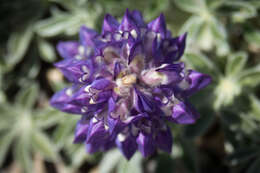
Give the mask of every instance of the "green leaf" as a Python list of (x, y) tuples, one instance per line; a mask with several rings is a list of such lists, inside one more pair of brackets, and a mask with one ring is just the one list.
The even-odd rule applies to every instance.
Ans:
[(197, 13), (197, 14), (201, 12), (202, 8), (206, 8), (204, 7), (206, 6), (204, 0), (176, 0), (174, 1), (177, 6), (183, 10), (187, 12), (193, 13)]
[[(7, 64), (9, 68), (11, 68), (15, 65), (21, 61), (25, 54), (27, 50), (31, 40), (33, 36), (32, 28), (30, 27), (23, 29), (22, 31), (13, 33), (10, 37), (7, 44), (7, 56), (5, 57), (6, 63)], [(27, 25), (30, 26), (32, 25)]]
[(65, 144), (62, 142), (66, 140), (65, 139), (73, 133), (73, 130), (75, 125), (77, 121), (80, 117), (72, 116), (64, 116), (65, 118), (61, 124), (60, 123), (54, 133), (54, 140), (56, 144), (60, 147), (61, 147)]
[(57, 124), (58, 123), (59, 123), (63, 116), (66, 116), (66, 114), (52, 108), (49, 108), (49, 107), (45, 109), (40, 109), (34, 112), (35, 123), (38, 128), (42, 128), (43, 129), (48, 128)]
[(226, 68), (225, 71), (226, 71), (226, 75), (231, 76), (235, 76), (242, 71), (246, 64), (248, 58), (246, 53), (244, 52), (240, 52), (232, 54), (228, 57)]
[(245, 86), (254, 87), (260, 83), (260, 65), (257, 66), (252, 68), (251, 68), (247, 70), (245, 70), (241, 73), (239, 77), (238, 77), (240, 81), (239, 81), (241, 84)]
[(44, 61), (45, 60), (47, 62), (52, 62), (56, 60), (56, 57), (55, 50), (52, 45), (43, 39), (39, 39), (38, 41), (38, 45), (39, 51), (40, 54)]
[(246, 41), (250, 43), (250, 44), (254, 44), (258, 46), (259, 48), (260, 44), (260, 30), (254, 30), (252, 31), (246, 32), (245, 37)]
[(226, 30), (222, 23), (216, 18), (215, 17), (211, 17), (210, 27), (211, 27), (212, 34), (213, 34), (215, 39), (224, 40), (226, 39), (227, 35)]
[(68, 28), (72, 27), (77, 24), (79, 19), (76, 18), (72, 15), (68, 14), (64, 14), (62, 15), (54, 16), (54, 17), (47, 19), (44, 20), (39, 22), (35, 25), (35, 29), (36, 33), (43, 37), (51, 37), (64, 33)]
[(22, 88), (20, 92), (17, 95), (16, 99), (16, 103), (20, 104), (22, 107), (23, 108), (28, 109), (33, 107), (36, 101), (37, 97), (39, 94), (39, 89), (37, 84), (31, 84), (30, 86), (26, 88)]
[(14, 158), (18, 160), (21, 165), (21, 166), (26, 173), (31, 173), (33, 169), (33, 162), (31, 156), (30, 149), (31, 147), (30, 142), (31, 142), (26, 136), (22, 136), (18, 141), (16, 145), (15, 146), (15, 154)]
[(48, 159), (55, 160), (58, 158), (56, 147), (55, 145), (51, 143), (50, 139), (41, 131), (37, 130), (34, 130), (32, 133), (32, 144), (36, 151), (36, 152), (40, 152), (44, 157)]
[(117, 168), (117, 172), (124, 173), (140, 173), (144, 172), (142, 170), (142, 157), (140, 153), (138, 152), (131, 158), (132, 159), (128, 161), (124, 158), (122, 158), (119, 162), (119, 164)]
[(225, 1), (225, 3), (224, 4), (230, 7), (232, 7), (232, 9), (236, 8), (238, 10), (234, 12), (232, 13), (231, 11), (233, 21), (236, 22), (242, 22), (249, 18), (255, 17), (257, 14), (256, 8), (248, 2), (242, 1), (230, 0), (232, 1)]
[(258, 158), (253, 162), (252, 163), (246, 172), (247, 173), (256, 173), (260, 172), (260, 158)]
[(250, 94), (251, 107), (252, 113), (254, 118), (260, 121), (260, 101), (255, 97), (257, 96), (251, 95)]
[(1, 140), (0, 141), (0, 168), (2, 165), (4, 160), (10, 146), (13, 139), (15, 135), (15, 132), (14, 131), (10, 131), (10, 132), (3, 134), (5, 135), (0, 136)]
[(203, 55), (199, 53), (186, 53), (185, 55), (185, 59), (187, 62), (189, 64), (194, 68), (199, 71), (204, 73), (211, 74), (217, 74), (218, 72), (218, 68), (217, 70), (214, 64), (210, 59)]
[(192, 46), (192, 42), (195, 41), (198, 35), (198, 33), (203, 23), (203, 19), (201, 17), (197, 16), (192, 16), (184, 23), (179, 31), (179, 34), (184, 34), (182, 33), (188, 32), (187, 42), (186, 44), (191, 46), (187, 46), (187, 48), (188, 48)]
[(99, 165), (100, 165), (99, 168), (99, 172), (102, 173), (108, 173), (112, 172), (112, 171), (116, 166), (116, 165), (120, 160), (121, 158), (122, 160), (122, 155), (118, 149), (113, 149), (115, 150), (112, 150), (108, 152), (104, 155), (102, 160)]

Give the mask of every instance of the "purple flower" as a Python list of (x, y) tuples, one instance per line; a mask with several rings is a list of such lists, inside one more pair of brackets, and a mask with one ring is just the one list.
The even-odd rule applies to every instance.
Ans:
[(170, 128), (166, 125), (166, 120), (178, 124), (187, 124), (194, 123), (199, 116), (196, 111), (187, 100), (189, 96), (208, 85), (211, 80), (210, 76), (191, 70), (186, 70), (184, 63), (179, 61), (183, 54), (185, 47), (186, 33), (177, 37), (172, 37), (170, 31), (166, 29), (165, 20), (163, 14), (146, 25), (140, 12), (135, 10), (133, 11), (126, 10), (126, 11), (121, 23), (110, 15), (106, 15), (103, 23), (102, 34), (99, 34), (92, 30), (82, 26), (79, 34), (80, 42), (72, 41), (60, 42), (57, 47), (59, 54), (65, 59), (60, 62), (56, 63), (56, 67), (60, 69), (68, 80), (74, 84), (71, 87), (63, 89), (54, 95), (51, 100), (51, 105), (56, 108), (62, 111), (75, 114), (79, 114), (83, 117), (77, 124), (74, 143), (84, 142), (88, 152), (105, 151), (113, 147), (117, 146), (127, 159), (130, 159), (138, 149), (144, 157), (148, 156), (152, 154), (158, 149), (162, 150), (166, 152), (171, 152), (173, 140)]

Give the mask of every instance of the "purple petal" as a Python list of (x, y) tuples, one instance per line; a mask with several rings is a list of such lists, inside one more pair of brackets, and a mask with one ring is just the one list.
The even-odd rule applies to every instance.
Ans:
[(161, 13), (159, 17), (152, 21), (148, 24), (148, 28), (157, 33), (160, 33), (163, 38), (166, 36), (166, 26), (165, 19), (163, 14), (162, 15)]
[(125, 157), (129, 160), (130, 160), (132, 156), (133, 156), (137, 149), (137, 145), (136, 140), (134, 137), (130, 136), (129, 137), (125, 138), (127, 139), (121, 140), (117, 138), (116, 140), (116, 144), (117, 146)]
[(156, 139), (156, 143), (158, 147), (159, 148), (164, 151), (170, 153), (171, 153), (173, 141), (172, 135), (170, 130), (169, 127), (166, 127), (166, 129), (162, 129), (158, 132), (155, 141)]
[(189, 70), (188, 72), (187, 79), (184, 79), (189, 83), (189, 87), (183, 91), (183, 96), (188, 97), (195, 93), (196, 92), (204, 88), (208, 85), (209, 85), (212, 79), (211, 78), (209, 75), (201, 73), (198, 72), (193, 70)]
[(135, 103), (133, 103), (136, 110), (141, 113), (144, 112), (152, 112), (154, 109), (154, 105), (151, 98), (150, 98), (146, 95), (142, 93), (135, 88), (134, 91), (134, 95), (133, 102)]
[(131, 14), (131, 15), (133, 18), (137, 26), (142, 28), (146, 28), (146, 25), (143, 19), (143, 17), (140, 11), (136, 10), (133, 10)]
[(138, 149), (142, 154), (145, 157), (149, 156), (155, 152), (155, 141), (153, 140), (151, 135), (146, 135), (143, 133), (139, 133), (139, 134), (136, 141), (138, 145)]
[(126, 31), (131, 31), (132, 29), (136, 29), (137, 27), (134, 20), (133, 19), (130, 13), (129, 12), (128, 8), (125, 13), (121, 23), (119, 27), (119, 30)]
[(80, 120), (77, 124), (75, 131), (74, 142), (75, 143), (80, 143), (86, 140), (87, 135), (88, 133), (89, 121), (82, 121)]
[(107, 14), (104, 19), (102, 31), (102, 35), (103, 34), (107, 32), (115, 32), (118, 28), (119, 24), (116, 19), (109, 14)]
[(92, 39), (96, 36), (98, 35), (95, 31), (84, 26), (81, 26), (79, 35), (80, 39), (80, 43), (85, 46), (94, 46), (94, 43)]
[(75, 41), (61, 41), (63, 42), (59, 42), (57, 46), (57, 50), (61, 57), (66, 58), (74, 58), (78, 53), (78, 51), (79, 43)]
[(191, 107), (193, 106), (186, 101), (185, 102), (181, 102), (177, 104), (174, 106), (172, 111), (173, 111), (171, 119), (169, 119), (169, 120), (179, 124), (190, 124), (195, 123), (196, 119), (200, 118), (199, 117), (199, 115), (196, 111), (193, 107)]

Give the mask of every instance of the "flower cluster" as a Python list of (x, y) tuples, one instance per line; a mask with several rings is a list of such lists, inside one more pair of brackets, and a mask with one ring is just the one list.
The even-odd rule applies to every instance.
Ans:
[(51, 100), (52, 106), (65, 112), (82, 115), (81, 119), (77, 124), (74, 143), (84, 142), (88, 152), (104, 151), (116, 146), (120, 149), (124, 156), (129, 160), (138, 149), (145, 157), (154, 153), (157, 148), (170, 153), (173, 141), (171, 131), (165, 121), (181, 124), (185, 124), (194, 123), (199, 116), (192, 106), (188, 103), (187, 98), (210, 83), (211, 79), (208, 75), (202, 74), (193, 70), (186, 70), (184, 63), (179, 61), (184, 52), (185, 46), (186, 33), (177, 37), (172, 37), (170, 31), (166, 29), (165, 20), (163, 14), (146, 25), (140, 12), (135, 10), (133, 11), (126, 10), (124, 17), (120, 23), (110, 15), (106, 15), (103, 24), (102, 33), (100, 34), (86, 27), (81, 27), (79, 35), (80, 41), (68, 41), (60, 42), (57, 47), (59, 54), (65, 59), (55, 64), (63, 73), (64, 75), (73, 85), (60, 91), (53, 96)]

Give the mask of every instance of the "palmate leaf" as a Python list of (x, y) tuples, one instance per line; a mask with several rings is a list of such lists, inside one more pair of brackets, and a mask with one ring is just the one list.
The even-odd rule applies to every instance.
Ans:
[(2, 165), (6, 155), (10, 146), (12, 141), (16, 134), (14, 130), (10, 131), (9, 132), (4, 134), (1, 136), (0, 137), (1, 138), (0, 143), (0, 168), (1, 166)]
[(76, 17), (70, 14), (64, 13), (64, 14), (52, 17), (53, 18), (46, 19), (37, 23), (36, 24), (34, 30), (35, 28), (36, 33), (43, 37), (52, 37), (61, 34), (65, 33), (66, 30), (71, 27), (73, 27), (80, 21)]
[(193, 13), (197, 13), (197, 14), (201, 12), (202, 8), (205, 8), (206, 4), (205, 5), (205, 0), (175, 0), (176, 5), (183, 10), (187, 12)]
[(65, 116), (63, 120), (58, 126), (53, 135), (55, 143), (56, 144), (60, 147), (63, 147), (64, 143), (62, 142), (65, 141), (74, 131), (75, 126), (76, 128), (76, 123), (80, 118), (80, 117), (68, 115), (69, 116)]
[(250, 94), (251, 108), (252, 114), (255, 119), (259, 121), (260, 121), (260, 101), (255, 97), (257, 96), (251, 95)]
[(66, 114), (59, 111), (50, 107), (43, 109), (39, 109), (33, 112), (36, 126), (40, 129), (45, 129), (53, 126), (59, 123)]
[(201, 17), (193, 15), (193, 16), (190, 17), (182, 26), (179, 32), (179, 34), (184, 34), (182, 33), (188, 32), (187, 43), (186, 42), (187, 46), (187, 49), (191, 48), (191, 46), (195, 45), (191, 43), (194, 42), (198, 36), (199, 31), (204, 21), (203, 20)]
[(250, 68), (246, 70), (242, 71), (238, 77), (239, 81), (241, 84), (241, 85), (245, 86), (254, 87), (260, 83), (260, 65), (257, 65), (257, 66)]
[(42, 131), (38, 130), (34, 130), (32, 133), (32, 144), (35, 149), (35, 152), (38, 152), (43, 155), (46, 159), (55, 160), (58, 158), (57, 150), (55, 145), (53, 144), (52, 143), (48, 136), (45, 135)]
[(13, 33), (10, 37), (7, 44), (7, 55), (5, 58), (6, 63), (9, 68), (11, 68), (15, 65), (21, 61), (27, 50), (31, 40), (33, 36), (33, 32), (30, 24), (29, 27), (25, 28), (24, 30)]
[(56, 60), (56, 55), (55, 50), (52, 45), (45, 40), (43, 39), (39, 39), (38, 42), (39, 53), (40, 53), (42, 59), (46, 61), (47, 62), (52, 62)]
[(99, 172), (102, 173), (111, 173), (114, 168), (115, 168), (117, 164), (120, 160), (121, 158), (122, 160), (122, 155), (119, 150), (115, 149), (110, 151), (109, 151), (104, 155), (102, 160), (99, 165), (100, 165), (99, 168)]
[(24, 172), (28, 173), (32, 173), (33, 168), (32, 159), (30, 151), (31, 146), (30, 142), (31, 142), (28, 137), (23, 135), (18, 140), (18, 141), (15, 146), (15, 154), (14, 158), (17, 159), (17, 160), (24, 171)]
[(39, 94), (39, 89), (38, 84), (35, 83), (31, 84), (32, 85), (25, 87), (27, 88), (22, 88), (20, 92), (17, 94), (16, 99), (16, 103), (20, 105), (23, 109), (31, 109), (34, 105), (36, 101), (37, 97)]
[(250, 31), (246, 32), (245, 37), (246, 41), (250, 43), (250, 44), (254, 44), (258, 46), (259, 48), (260, 42), (260, 30), (252, 30), (254, 31)]
[(247, 19), (250, 18), (255, 17), (257, 14), (256, 8), (249, 2), (241, 1), (231, 0), (229, 1), (225, 1), (224, 5), (230, 7), (238, 9), (232, 13), (231, 11), (232, 18), (234, 22), (242, 22)]
[(122, 158), (119, 162), (117, 169), (118, 172), (123, 173), (142, 173), (142, 157), (140, 153), (138, 152), (136, 152), (132, 158), (128, 161), (124, 158)]
[(213, 75), (215, 75), (219, 73), (219, 71), (212, 61), (208, 58), (202, 54), (198, 53), (186, 53), (184, 58), (187, 62), (189, 64), (196, 70), (200, 71), (201, 72)]
[(244, 52), (239, 52), (232, 54), (227, 58), (227, 62), (226, 69), (225, 68), (226, 75), (231, 76), (235, 76), (242, 71), (246, 64), (248, 57), (246, 53)]

